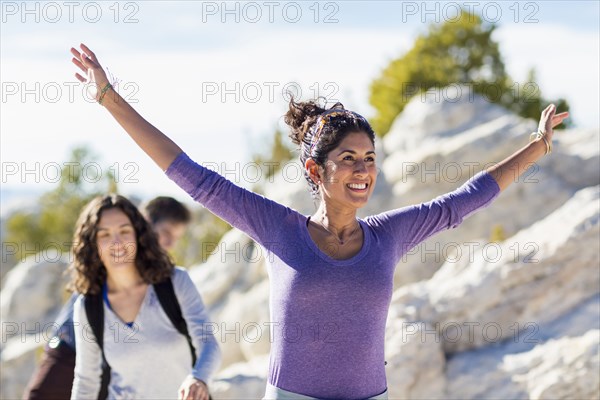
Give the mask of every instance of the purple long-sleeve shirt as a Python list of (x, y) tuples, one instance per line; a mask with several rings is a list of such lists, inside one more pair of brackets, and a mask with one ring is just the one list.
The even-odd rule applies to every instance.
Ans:
[(500, 189), (493, 177), (485, 171), (479, 172), (456, 190), (419, 205), (409, 206), (358, 219), (364, 234), (363, 248), (350, 259), (336, 260), (323, 253), (312, 240), (308, 231), (308, 216), (236, 185), (215, 172), (193, 162), (185, 153), (181, 153), (167, 169), (166, 174), (197, 201), (213, 213), (248, 235), (265, 249), (270, 279), (270, 321), (274, 325), (269, 368), (269, 383), (281, 389), (314, 397), (333, 399), (362, 399), (382, 393), (387, 388), (384, 359), (384, 339), (386, 318), (392, 294), (394, 270), (403, 254), (436, 232), (455, 227), (475, 211), (488, 205), (498, 196)]

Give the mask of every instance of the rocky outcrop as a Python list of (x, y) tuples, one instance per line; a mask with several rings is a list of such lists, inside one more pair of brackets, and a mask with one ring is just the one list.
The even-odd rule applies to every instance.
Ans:
[[(549, 216), (502, 243), (496, 244), (474, 254), (472, 263), (469, 255), (455, 263), (445, 263), (431, 279), (402, 287), (395, 292), (389, 314), (388, 331), (392, 331), (386, 345), (393, 359), (398, 354), (415, 354), (389, 372), (390, 395), (402, 398), (459, 398), (464, 399), (487, 398), (592, 398), (600, 392), (600, 385), (597, 377), (600, 304), (600, 256), (597, 245), (600, 229), (600, 187), (582, 189), (569, 201)], [(393, 376), (402, 376), (402, 380), (395, 380)], [(438, 374), (430, 375), (437, 368)]]
[(51, 337), (54, 320), (63, 302), (68, 296), (64, 289), (67, 278), (64, 274), (69, 260), (66, 254), (39, 253), (31, 256), (13, 268), (7, 273), (0, 297), (2, 324), (2, 339), (0, 347), (0, 399), (15, 399), (20, 397), (32, 373), (43, 346)]

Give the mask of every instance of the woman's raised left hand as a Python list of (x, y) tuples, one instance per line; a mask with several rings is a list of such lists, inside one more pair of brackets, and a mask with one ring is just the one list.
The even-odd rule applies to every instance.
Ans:
[(73, 55), (72, 62), (86, 75), (85, 77), (79, 73), (74, 74), (80, 82), (90, 84), (95, 86), (96, 90), (94, 95), (97, 101), (102, 89), (109, 81), (105, 72), (93, 51), (84, 44), (80, 44), (81, 52), (74, 48), (71, 48), (71, 54)]
[(551, 104), (543, 110), (540, 120), (538, 128), (539, 132), (546, 134), (548, 140), (552, 140), (553, 132), (553, 128), (557, 126), (563, 122), (563, 120), (569, 116), (569, 112), (564, 112), (556, 115), (556, 108), (554, 104)]

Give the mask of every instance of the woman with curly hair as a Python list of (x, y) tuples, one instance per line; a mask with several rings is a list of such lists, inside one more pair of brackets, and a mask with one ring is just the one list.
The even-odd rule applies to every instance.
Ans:
[[(153, 398), (208, 399), (207, 381), (220, 363), (220, 349), (211, 331), (206, 330), (207, 314), (200, 296), (186, 271), (173, 265), (168, 255), (160, 246), (157, 237), (149, 223), (132, 203), (123, 196), (113, 194), (95, 198), (84, 208), (78, 220), (74, 237), (71, 289), (81, 294), (74, 306), (74, 321), (76, 341), (76, 355), (75, 376), (71, 395), (72, 399), (84, 399), (99, 398), (104, 361), (110, 368), (109, 399), (122, 398), (148, 399)], [(154, 286), (171, 279), (176, 298), (186, 323), (195, 354), (190, 353), (190, 342), (173, 324), (163, 309)], [(103, 325), (102, 344), (97, 342), (86, 311), (89, 298), (102, 294)]]
[(192, 161), (174, 142), (144, 119), (114, 90), (94, 53), (82, 43), (80, 52), (72, 47), (73, 61), (87, 76), (75, 75), (82, 82), (94, 82), (97, 89), (97, 99), (146, 153), (181, 187), (213, 213), (247, 234), (266, 249), (270, 282), (271, 325), (273, 329), (266, 398), (285, 399), (386, 399), (387, 391), (384, 351), (385, 324), (393, 287), (393, 272), (403, 254), (436, 232), (456, 227), (471, 214), (488, 205), (518, 176), (530, 165), (551, 150), (552, 129), (566, 117), (566, 113), (556, 115), (551, 105), (542, 114), (539, 134), (529, 144), (501, 162), (476, 174), (456, 190), (422, 204), (395, 209), (362, 219), (356, 217), (357, 210), (366, 205), (376, 183), (377, 173), (373, 131), (365, 118), (338, 105), (326, 110), (315, 102), (290, 102), (285, 121), (291, 128), (291, 138), (299, 148), (306, 180), (320, 203), (315, 213), (307, 216), (236, 185), (215, 172)]

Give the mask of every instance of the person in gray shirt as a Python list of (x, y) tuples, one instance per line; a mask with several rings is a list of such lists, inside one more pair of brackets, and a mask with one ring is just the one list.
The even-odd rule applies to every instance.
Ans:
[[(74, 305), (79, 294), (75, 292), (63, 306), (53, 324), (55, 328), (48, 343), (45, 347), (43, 356), (32, 376), (21, 398), (27, 400), (70, 398), (74, 374), (76, 347), (73, 320)], [(140, 211), (151, 225), (158, 238), (160, 246), (166, 251), (172, 251), (184, 234), (191, 220), (190, 210), (183, 204), (174, 198), (165, 196), (158, 196), (142, 204)], [(106, 398), (106, 390), (104, 386), (103, 393)]]

